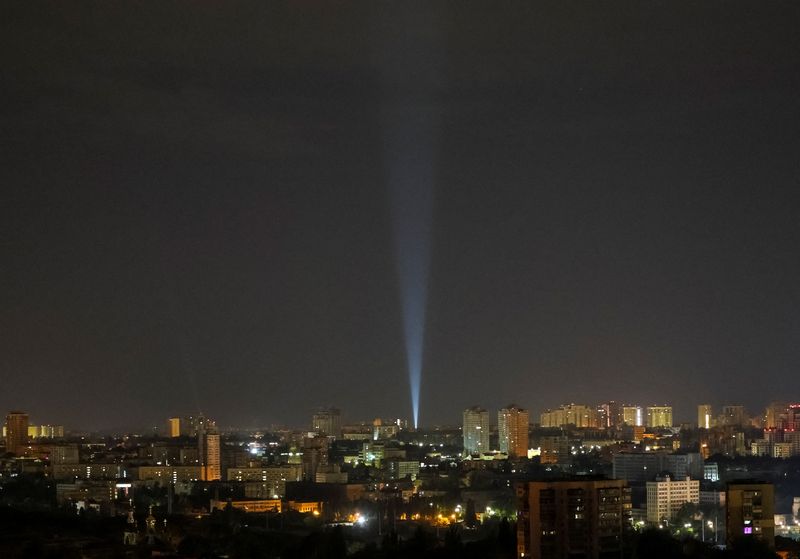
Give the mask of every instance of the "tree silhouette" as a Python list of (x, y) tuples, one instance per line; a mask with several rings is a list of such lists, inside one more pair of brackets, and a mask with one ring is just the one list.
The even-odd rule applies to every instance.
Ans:
[(642, 532), (635, 543), (634, 550), (633, 559), (671, 559), (682, 556), (681, 546), (679, 542), (671, 537), (667, 532), (655, 529), (649, 529)]
[(465, 511), (464, 520), (465, 525), (471, 528), (475, 527), (477, 524), (477, 518), (474, 501), (472, 499), (468, 499), (466, 505)]
[(347, 546), (342, 529), (342, 527), (337, 525), (327, 534), (327, 537), (324, 542), (325, 544), (319, 556), (325, 559), (345, 559), (347, 555)]

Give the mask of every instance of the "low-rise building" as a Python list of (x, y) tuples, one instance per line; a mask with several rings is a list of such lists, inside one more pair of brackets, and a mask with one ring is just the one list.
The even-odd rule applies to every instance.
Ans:
[(228, 481), (251, 482), (262, 482), (264, 494), (271, 496), (283, 497), (285, 494), (285, 486), (287, 482), (296, 481), (301, 481), (303, 473), (302, 465), (298, 464), (284, 464), (286, 465), (260, 467), (258, 468), (228, 468), (226, 476)]
[(70, 483), (56, 483), (56, 501), (59, 506), (63, 506), (67, 504), (71, 504), (79, 508), (89, 508), (90, 503), (94, 504), (102, 508), (109, 506), (116, 498), (116, 491), (115, 482), (111, 481), (88, 481), (83, 480)]
[(391, 459), (386, 462), (387, 472), (390, 479), (397, 480), (409, 478), (413, 480), (419, 475), (420, 467), (419, 461), (407, 460)]
[(281, 499), (258, 499), (236, 500), (229, 500), (225, 501), (212, 499), (210, 502), (210, 510), (224, 510), (229, 506), (235, 509), (241, 510), (248, 513), (282, 512), (283, 508)]
[(111, 480), (127, 478), (130, 470), (122, 464), (118, 463), (85, 463), (83, 464), (52, 464), (50, 467), (51, 476), (56, 480), (80, 479), (89, 480)]
[(647, 513), (647, 521), (651, 523), (658, 523), (665, 520), (669, 521), (673, 520), (682, 506), (687, 503), (700, 504), (700, 482), (687, 477), (680, 479), (674, 479), (667, 475), (646, 483)]
[(173, 483), (191, 481), (199, 481), (202, 477), (202, 466), (141, 466), (136, 468), (135, 479), (142, 481), (157, 481), (167, 483), (171, 482)]

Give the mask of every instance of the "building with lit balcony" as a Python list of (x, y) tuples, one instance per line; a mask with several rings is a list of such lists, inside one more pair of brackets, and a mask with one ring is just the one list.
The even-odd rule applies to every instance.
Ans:
[(761, 540), (773, 550), (775, 545), (775, 529), (774, 518), (775, 508), (774, 487), (771, 483), (743, 480), (728, 483), (726, 493), (726, 518), (727, 544), (734, 549), (742, 538), (750, 537)]

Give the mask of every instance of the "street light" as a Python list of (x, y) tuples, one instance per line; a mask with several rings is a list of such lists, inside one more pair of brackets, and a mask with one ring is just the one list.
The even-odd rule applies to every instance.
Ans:
[[(715, 525), (714, 521), (709, 520), (703, 525), (705, 529), (706, 524), (710, 530), (711, 529), (714, 535), (714, 540), (716, 544), (717, 539), (716, 534)], [(705, 541), (705, 537), (703, 535), (703, 541)]]

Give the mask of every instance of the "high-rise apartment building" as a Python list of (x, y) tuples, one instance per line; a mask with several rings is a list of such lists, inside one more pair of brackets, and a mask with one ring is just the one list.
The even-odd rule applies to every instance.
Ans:
[(581, 428), (593, 428), (600, 427), (600, 423), (597, 410), (589, 406), (571, 403), (563, 405), (556, 409), (544, 411), (540, 416), (540, 423), (541, 427), (564, 427), (570, 425)]
[(327, 437), (308, 437), (303, 439), (302, 467), (303, 477), (306, 481), (315, 481), (317, 472), (321, 466), (327, 466), (329, 453), (329, 441)]
[(791, 456), (800, 456), (800, 431), (795, 430), (793, 431), (785, 431), (783, 437), (783, 442), (791, 444)]
[(726, 518), (727, 544), (735, 549), (738, 541), (747, 537), (751, 537), (761, 540), (773, 549), (775, 544), (774, 503), (774, 486), (769, 483), (742, 480), (728, 483), (726, 493)]
[(215, 421), (206, 417), (201, 412), (198, 415), (176, 416), (169, 417), (165, 422), (165, 433), (167, 437), (196, 437), (202, 432), (216, 432), (217, 429)]
[(528, 411), (512, 404), (498, 411), (498, 430), (500, 451), (506, 453), (511, 457), (527, 457), (529, 434), (529, 415)]
[(788, 408), (788, 404), (784, 402), (772, 402), (765, 408), (764, 419), (764, 428), (769, 429), (774, 429), (783, 428), (783, 422), (785, 421)]
[(714, 426), (712, 407), (710, 404), (702, 404), (698, 406), (698, 415), (697, 424), (698, 428), (709, 429)]
[(622, 419), (624, 424), (631, 426), (644, 426), (644, 416), (642, 407), (635, 405), (624, 405), (622, 408)]
[(563, 434), (556, 436), (544, 436), (540, 437), (540, 460), (541, 464), (551, 464), (568, 462), (571, 456), (569, 438)]
[[(182, 417), (174, 416), (166, 420), (166, 432), (168, 436), (173, 437), (182, 436), (197, 437), (200, 432), (216, 432), (216, 424), (214, 420), (207, 418), (201, 413), (196, 416), (186, 416)], [(178, 434), (174, 434), (176, 431)]]
[(615, 428), (619, 426), (623, 423), (622, 416), (622, 408), (616, 401), (609, 401), (598, 406), (599, 426), (602, 428)]
[(795, 403), (787, 405), (786, 414), (786, 418), (784, 422), (784, 428), (786, 431), (795, 432), (800, 431), (800, 404)]
[(744, 406), (740, 405), (726, 405), (722, 407), (722, 412), (719, 419), (719, 425), (724, 426), (742, 427), (746, 425), (747, 421)]
[(319, 410), (313, 415), (312, 422), (312, 429), (318, 436), (333, 437), (337, 439), (342, 439), (341, 412), (338, 408), (330, 407), (332, 408), (323, 408)]
[(23, 453), (28, 441), (28, 431), (29, 417), (27, 413), (16, 411), (12, 411), (7, 414), (6, 419), (6, 451), (19, 456)]
[(673, 426), (673, 421), (672, 406), (647, 406), (647, 428), (668, 428)]
[(488, 411), (478, 406), (474, 406), (464, 410), (463, 415), (463, 423), (462, 428), (464, 452), (465, 455), (478, 454), (489, 451), (489, 441), (490, 433), (489, 416)]
[(167, 437), (180, 437), (182, 433), (181, 430), (181, 422), (182, 422), (180, 417), (172, 417), (167, 420)]
[(231, 481), (244, 482), (245, 496), (253, 498), (279, 498), (285, 496), (286, 483), (302, 481), (303, 477), (302, 464), (282, 464), (258, 467), (236, 468), (228, 468), (226, 474), (227, 480)]
[(222, 472), (221, 461), (220, 434), (216, 433), (204, 433), (205, 440), (203, 458), (204, 480), (209, 481), (220, 480)]
[[(56, 438), (64, 438), (64, 429), (63, 425), (28, 425), (28, 437), (32, 439), (37, 438), (47, 438), (51, 439)], [(4, 435), (5, 437), (5, 430)]]
[(373, 431), (372, 436), (373, 440), (380, 440), (396, 438), (401, 429), (400, 427), (401, 419), (392, 420), (388, 420), (380, 418), (373, 419)]
[(213, 481), (222, 479), (221, 452), (221, 445), (220, 436), (215, 427), (204, 427), (207, 425), (213, 425), (213, 422), (204, 422), (202, 427), (198, 430), (198, 454), (200, 462), (201, 472), (201, 479), (204, 481)]
[(687, 503), (700, 504), (700, 480), (693, 480), (688, 476), (681, 479), (674, 479), (669, 476), (657, 477), (655, 481), (646, 481), (646, 499), (647, 521), (654, 523), (673, 520), (683, 505)]
[(623, 536), (630, 514), (630, 493), (625, 482), (620, 480), (579, 480), (573, 481), (528, 482), (517, 484), (518, 515), (517, 530), (517, 557), (523, 559), (557, 559), (575, 557), (598, 559), (602, 557), (620, 557), (623, 549)]

